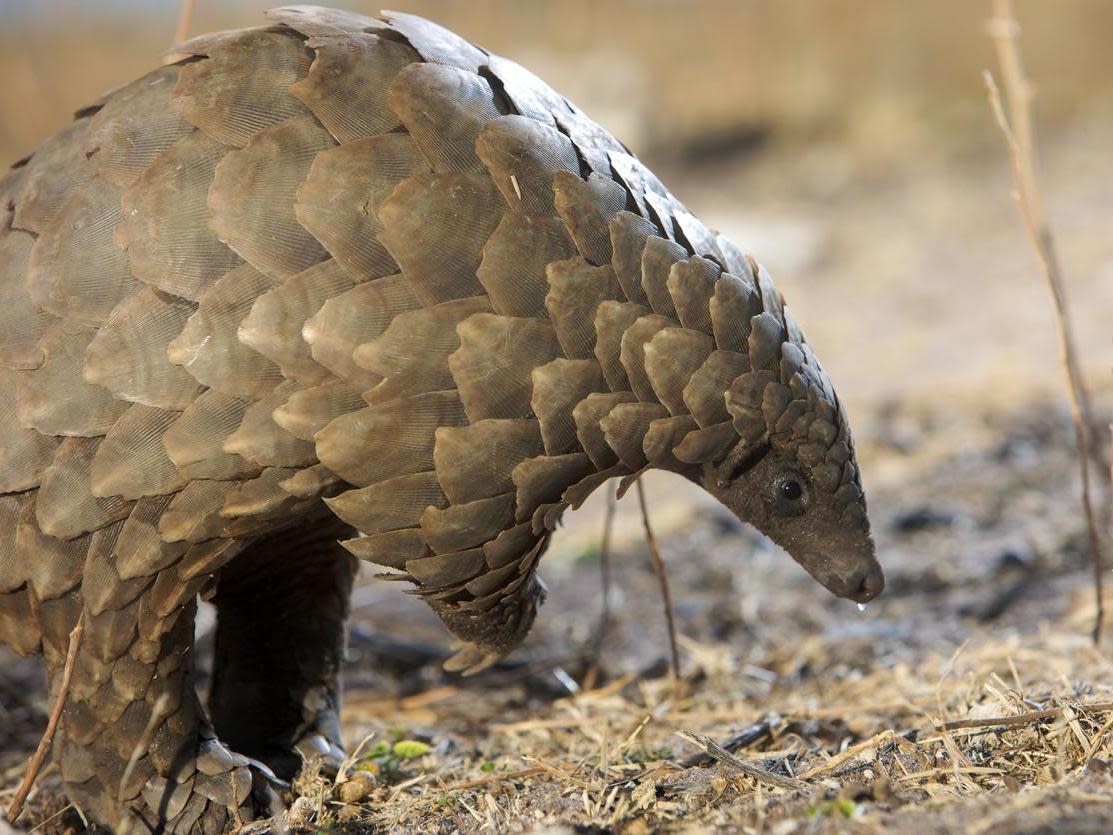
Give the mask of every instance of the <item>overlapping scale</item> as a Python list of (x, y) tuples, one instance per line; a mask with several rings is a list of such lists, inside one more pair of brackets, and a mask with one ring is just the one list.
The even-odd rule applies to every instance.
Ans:
[(392, 400), (338, 417), (316, 434), (317, 457), (323, 464), (349, 482), (359, 486), (369, 485), (397, 476), (430, 470), (433, 465), (434, 432), (440, 426), (463, 426), (467, 420), (459, 397), (455, 391), (438, 391)]
[(317, 386), (300, 389), (291, 394), (285, 403), (277, 407), (272, 414), (274, 421), (296, 438), (312, 441), (317, 433), (336, 417), (364, 408), (366, 404), (359, 390), (342, 380), (331, 380)]
[(535, 419), (488, 419), (474, 422), (464, 427), (441, 427), (436, 430), (433, 460), (439, 483), (445, 494), (454, 505), (477, 501), (511, 490), (513, 486), (510, 473), (519, 462), (537, 455), (544, 451), (539, 424)]
[(0, 365), (12, 369), (33, 369), (42, 363), (43, 355), (37, 343), (54, 320), (53, 316), (41, 308), (33, 301), (26, 282), (26, 273), (35, 240), (31, 234), (0, 226)]
[(115, 399), (106, 388), (86, 382), (83, 376), (83, 367), (86, 349), (97, 333), (92, 329), (59, 322), (47, 329), (39, 344), (44, 356), (43, 364), (34, 370), (20, 373), (18, 380), (19, 401), (16, 413), (21, 425), (48, 435), (71, 436), (92, 436), (104, 434), (127, 408), (127, 403)]
[(473, 314), (489, 310), (489, 301), (484, 295), (452, 301), (401, 313), (395, 316), (382, 334), (371, 341), (360, 345), (353, 353), (353, 359), (359, 366), (387, 379), (365, 394), (370, 403), (379, 403), (401, 396), (450, 388), (455, 386), (447, 357), (461, 346), (457, 326)]
[(398, 129), (402, 123), (387, 104), (387, 92), (390, 81), (406, 66), (419, 59), (417, 54), (406, 44), (371, 33), (344, 31), (317, 35), (311, 43), (315, 56), (308, 75), (289, 87), (289, 93), (299, 99), (333, 135), (339, 143), (349, 143), (361, 138), (389, 134)]
[(567, 358), (584, 359), (593, 357), (596, 344), (596, 312), (602, 302), (621, 298), (623, 294), (610, 264), (595, 268), (582, 258), (574, 258), (550, 263), (547, 269), (549, 288), (545, 303), (563, 352)]
[(219, 278), (243, 262), (241, 258), (220, 240), (210, 224), (208, 197), (217, 167), (227, 154), (230, 148), (195, 129), (173, 144), (142, 171), (122, 196), (123, 221), (117, 232), (118, 241), (126, 248), (132, 273), (139, 279), (155, 288), (190, 300), (200, 300)]
[(547, 316), (545, 301), (549, 288), (545, 269), (550, 263), (570, 258), (577, 253), (561, 221), (555, 217), (505, 213), (482, 249), (482, 260), (476, 271), (477, 278), (489, 296), (495, 312), (510, 316), (528, 316), (543, 318)]
[(39, 484), (43, 472), (53, 459), (56, 448), (61, 441), (53, 435), (43, 434), (33, 429), (23, 428), (18, 417), (18, 394), (17, 387), (18, 373), (4, 369), (0, 373), (0, 493), (17, 492), (31, 489)]
[(91, 465), (103, 438), (68, 438), (59, 445), (52, 463), (44, 472), (37, 496), (35, 517), (39, 528), (47, 536), (68, 540), (98, 529), (127, 516), (132, 504), (119, 496), (96, 497), (92, 489)]
[(606, 391), (606, 384), (600, 366), (596, 361), (559, 358), (549, 363), (533, 368), (532, 375), (531, 409), (538, 419), (546, 453), (550, 455), (557, 455), (573, 451), (578, 444), (573, 409), (591, 393)]
[(476, 143), (485, 124), (500, 115), (492, 86), (475, 72), (438, 64), (414, 63), (403, 68), (389, 84), (388, 103), (436, 172), (485, 172), (484, 166), (476, 155)]
[(178, 66), (167, 66), (153, 71), (116, 91), (91, 118), (81, 144), (84, 155), (91, 160), (93, 170), (101, 177), (121, 188), (126, 188), (149, 167), (154, 160), (176, 141), (192, 131), (192, 127), (181, 115), (178, 102), (173, 95), (179, 72)]
[(586, 181), (571, 172), (559, 171), (554, 178), (554, 202), (555, 208), (581, 255), (593, 265), (600, 266), (612, 261), (612, 253), (609, 223), (626, 205), (627, 193), (623, 187), (609, 178), (593, 172)]
[(42, 143), (24, 166), (16, 188), (7, 200), (15, 208), (11, 220), (12, 228), (40, 234), (52, 224), (72, 194), (89, 180), (92, 174), (91, 166), (86, 165), (82, 148), (82, 139), (88, 127), (88, 119), (80, 119)]
[(122, 415), (104, 437), (92, 460), (90, 475), (91, 494), (100, 497), (120, 496), (126, 499), (138, 499), (144, 496), (173, 493), (185, 486), (185, 480), (168, 456), (162, 442), (162, 436), (180, 413), (135, 403)]
[(88, 326), (97, 326), (103, 323), (115, 306), (135, 285), (126, 253), (115, 244), (113, 234), (122, 217), (120, 189), (96, 177), (76, 188), (51, 222), (41, 229), (28, 264), (27, 283), (31, 298), (38, 307), (52, 314)]
[(414, 176), (402, 181), (380, 208), (379, 215), (384, 227), (380, 237), (401, 269), (422, 304), (427, 305), (479, 295), (484, 291), (476, 276), (486, 242), (500, 220), (501, 196), (488, 175), (467, 173), (435, 173)]
[(316, 154), (335, 146), (335, 140), (310, 116), (292, 118), (260, 131), (240, 150), (227, 154), (217, 166), (208, 195), (211, 227), (232, 250), (261, 271), (279, 280), (289, 278), (325, 259), (327, 254), (319, 242), (297, 220), (294, 209), (297, 189), (305, 179)]
[(659, 331), (644, 346), (645, 366), (646, 374), (659, 402), (674, 415), (686, 414), (688, 410), (682, 394), (694, 374), (702, 365), (714, 348), (713, 339), (705, 333), (690, 329), (670, 327)]
[(433, 471), (427, 471), (393, 478), (356, 490), (349, 491), (326, 501), (329, 507), (342, 519), (362, 531), (377, 531), (381, 532), (416, 527), (419, 523), (423, 512), (429, 507), (443, 508), (448, 504)]
[(275, 285), (273, 280), (248, 264), (242, 264), (216, 281), (201, 299), (196, 310), (167, 346), (166, 353), (170, 362), (181, 367), (200, 383), (224, 393), (251, 399), (263, 396), (284, 379), (282, 371), (275, 362), (239, 340), (238, 329), (257, 299)]
[(208, 47), (200, 45), (207, 60), (184, 64), (180, 69), (175, 92), (185, 118), (210, 136), (224, 144), (243, 148), (259, 132), (282, 121), (307, 113), (304, 105), (290, 93), (290, 87), (308, 74), (313, 55), (300, 38), (284, 33), (263, 29), (241, 31)]
[(314, 265), (269, 290), (256, 299), (250, 311), (240, 324), (237, 333), (240, 341), (272, 360), (279, 366), (284, 377), (310, 384), (323, 382), (332, 375), (312, 358), (310, 347), (303, 338), (302, 330), (307, 320), (313, 316), (327, 300), (352, 288), (354, 283), (347, 273), (334, 260), (330, 259)]
[(298, 468), (317, 463), (314, 445), (311, 440), (299, 439), (277, 423), (272, 414), (289, 400), (292, 395), (304, 389), (303, 385), (295, 380), (287, 380), (273, 389), (270, 393), (248, 407), (241, 422), (234, 432), (225, 439), (222, 445), (222, 452), (236, 455), (264, 466)]
[(167, 409), (184, 409), (203, 390), (199, 383), (181, 367), (172, 364), (168, 355), (168, 345), (181, 331), (195, 310), (194, 305), (179, 298), (160, 293), (143, 286), (119, 303), (90, 342), (84, 354), (84, 380), (107, 389), (119, 400)]
[(429, 165), (412, 138), (405, 133), (388, 133), (354, 140), (316, 155), (305, 179), (297, 189), (296, 218), (358, 282), (395, 273), (398, 268), (390, 253), (378, 237), (383, 228), (379, 213), (382, 204), (393, 192), (400, 182), (416, 174), (430, 172)]
[(479, 157), (492, 175), (507, 204), (512, 211), (541, 216), (552, 215), (554, 209), (553, 180), (557, 172), (564, 171), (575, 175), (579, 175), (579, 163), (573, 143), (555, 128), (521, 115), (507, 115), (487, 122), (478, 138), (477, 149)]
[(261, 470), (260, 466), (237, 455), (226, 453), (222, 449), (224, 441), (237, 429), (250, 403), (234, 396), (213, 390), (207, 390), (197, 397), (181, 414), (164, 434), (163, 441), (168, 455), (183, 476), (189, 479), (230, 479), (254, 476)]
[(448, 365), (468, 418), (472, 422), (490, 418), (530, 417), (531, 376), (533, 368), (551, 361), (559, 355), (560, 349), (552, 324), (534, 319), (509, 317), (486, 313), (475, 313), (456, 326), (461, 346), (448, 357)]

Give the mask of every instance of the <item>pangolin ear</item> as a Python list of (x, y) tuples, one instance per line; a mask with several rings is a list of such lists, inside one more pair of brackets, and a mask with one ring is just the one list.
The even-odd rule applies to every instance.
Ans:
[(772, 371), (761, 369), (744, 374), (736, 378), (724, 394), (727, 411), (731, 416), (734, 428), (742, 440), (749, 445), (757, 445), (768, 437), (767, 423), (764, 416), (762, 406), (764, 391), (768, 385), (777, 385), (776, 376)]
[(755, 444), (739, 443), (716, 467), (716, 478), (717, 486), (721, 489), (726, 489), (738, 478), (758, 464), (769, 452), (771, 448), (768, 442), (763, 442)]

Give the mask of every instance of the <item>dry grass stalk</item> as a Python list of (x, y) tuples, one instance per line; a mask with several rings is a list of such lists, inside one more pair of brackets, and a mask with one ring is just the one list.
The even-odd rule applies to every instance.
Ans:
[[(29, 835), (38, 832), (43, 831), (48, 825), (68, 812), (72, 809), (78, 810), (80, 816), (80, 811), (76, 805), (72, 803), (68, 803), (59, 810), (42, 821), (34, 827), (28, 830)], [(7, 830), (0, 830), (5, 832), (7, 834)]]
[[(182, 0), (178, 18), (171, 46), (173, 47), (187, 40), (196, 8), (196, 0)], [(169, 53), (164, 58), (164, 64), (171, 64), (183, 57), (180, 53)]]
[[(749, 747), (763, 739), (771, 736), (772, 728), (769, 722), (764, 720), (727, 739), (720, 747), (731, 753), (737, 750)], [(690, 768), (705, 765), (711, 755), (705, 752), (688, 757), (680, 764), (684, 768)]]
[(1081, 711), (1089, 713), (1098, 713), (1113, 712), (1113, 702), (1103, 702), (1101, 703), (1076, 705), (1072, 707), (1060, 707), (1026, 712), (1015, 716), (992, 717), (951, 721), (938, 725), (935, 730), (946, 731), (968, 728), (980, 728), (1004, 726), (1023, 725), (1044, 720), (1065, 716), (1067, 712)]
[(494, 774), (445, 787), (445, 793), (471, 790), (489, 785), (493, 783), (518, 781), (547, 772), (547, 768), (535, 767), (504, 774)]
[(602, 605), (599, 619), (595, 633), (591, 640), (590, 652), (591, 664), (581, 688), (588, 691), (593, 688), (598, 674), (599, 659), (611, 622), (610, 602), (611, 598), (611, 547), (617, 500), (617, 486), (613, 482), (608, 486), (607, 501), (600, 550), (600, 574)]
[(126, 798), (126, 790), (132, 774), (140, 759), (148, 752), (155, 733), (163, 720), (167, 716), (171, 703), (170, 693), (163, 693), (156, 702), (143, 733), (134, 748), (119, 782), (117, 798), (122, 803)]
[(1015, 196), (1022, 219), (1033, 244), (1052, 297), (1056, 317), (1060, 356), (1068, 384), (1078, 452), (1083, 507), (1087, 525), (1097, 608), (1093, 634), (1095, 645), (1100, 641), (1104, 612), (1102, 596), (1103, 574), (1102, 550), (1093, 508), (1089, 468), (1091, 415), (1088, 397), (1079, 367), (1060, 263), (1050, 225), (1043, 204), (1035, 169), (1034, 135), (1031, 112), (1032, 88), (1025, 74), (1018, 44), (1020, 27), (1014, 13), (1012, 0), (995, 0), (990, 32), (996, 46), (1005, 95), (1004, 102), (992, 73), (987, 70), (984, 75), (991, 108), (1008, 150), (1016, 190)]
[(83, 638), (85, 626), (83, 608), (69, 637), (67, 655), (53, 708), (46, 728), (30, 761), (15, 795), (8, 807), (6, 814), (9, 822), (14, 823), (22, 813), (24, 804), (49, 751), (67, 699), (78, 652)]
[(715, 760), (733, 770), (741, 773), (759, 782), (791, 791), (805, 791), (809, 788), (808, 784), (800, 780), (775, 774), (738, 758), (723, 748), (710, 737), (686, 731), (678, 731), (677, 735), (694, 744)]
[(539, 757), (533, 756), (524, 756), (523, 759), (527, 762), (534, 763), (545, 772), (549, 773), (558, 780), (578, 787), (587, 790), (594, 790), (596, 786), (579, 779), (558, 766), (554, 765)]
[(680, 695), (680, 663), (673, 604), (667, 574), (650, 521), (643, 484), (640, 478), (636, 482), (637, 492), (644, 530), (652, 564), (659, 584), (664, 606), (667, 625), (670, 653), (670, 670), (674, 685), (674, 692), (678, 700)]
[(885, 729), (868, 739), (849, 747), (822, 763), (801, 773), (799, 778), (806, 779), (833, 770), (844, 763), (856, 757), (860, 752), (876, 747), (893, 738), (894, 734), (893, 729)]

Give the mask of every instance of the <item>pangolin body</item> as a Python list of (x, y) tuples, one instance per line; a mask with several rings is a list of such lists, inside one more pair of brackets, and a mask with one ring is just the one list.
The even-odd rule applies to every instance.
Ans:
[[(379, 18), (294, 6), (273, 11), (270, 27), (204, 36), (182, 46), (183, 58), (107, 95), (0, 180), (0, 639), (24, 654), (42, 649), (56, 687), (75, 623), (85, 627), (55, 751), (69, 791), (92, 816), (123, 831), (143, 819), (176, 831), (214, 831), (254, 810), (251, 769), (235, 748), (287, 772), (293, 746), (328, 751), (337, 740), (335, 679), (351, 574), (349, 552), (411, 581), (464, 645), (449, 667), (478, 670), (519, 643), (542, 597), (535, 570), (558, 518), (609, 478), (633, 479), (650, 466), (692, 477), (780, 542), (834, 592), (864, 600), (880, 590), (852, 445), (838, 398), (764, 269), (691, 215), (626, 148), (529, 72), (421, 18), (394, 13)], [(220, 613), (215, 680), (208, 713), (196, 702), (190, 658), (195, 599), (212, 592)]]

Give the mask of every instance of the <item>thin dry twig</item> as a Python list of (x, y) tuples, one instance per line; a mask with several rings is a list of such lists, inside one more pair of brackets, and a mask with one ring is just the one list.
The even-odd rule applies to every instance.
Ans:
[(187, 39), (191, 26), (196, 7), (196, 0), (182, 0), (177, 24), (174, 36), (174, 45)]
[[(179, 15), (171, 45), (172, 48), (185, 41), (188, 37), (196, 7), (196, 0), (182, 0), (180, 8)], [(174, 53), (165, 55), (164, 64), (171, 64), (182, 58), (182, 54)]]
[(534, 763), (545, 772), (550, 774), (561, 781), (569, 783), (583, 789), (592, 790), (598, 787), (573, 776), (561, 768), (548, 762), (540, 757), (534, 756), (522, 756), (526, 762)]
[(611, 546), (617, 500), (617, 485), (612, 482), (608, 487), (607, 500), (600, 551), (600, 574), (602, 605), (598, 623), (586, 654), (591, 661), (581, 686), (583, 690), (592, 690), (596, 683), (599, 671), (599, 660), (611, 623), (610, 601), (611, 597)]
[(443, 789), (445, 794), (458, 791), (467, 791), (486, 786), (492, 783), (503, 782), (513, 782), (547, 772), (547, 768), (539, 767), (523, 769), (511, 773), (501, 774), (492, 774), (479, 778), (447, 786)]
[(167, 716), (171, 703), (171, 697), (169, 693), (163, 693), (156, 702), (155, 706), (140, 738), (134, 747), (119, 782), (117, 798), (121, 803), (126, 800), (128, 784), (139, 761), (148, 752), (155, 733), (163, 719)]
[(1027, 712), (1013, 716), (992, 717), (958, 720), (942, 723), (936, 726), (936, 731), (947, 731), (968, 728), (973, 728), (1007, 726), (1024, 725), (1048, 719), (1058, 718), (1064, 715), (1064, 711), (1068, 709), (1079, 712), (1098, 713), (1113, 712), (1113, 702), (1104, 702), (1091, 704), (1076, 705), (1069, 708), (1059, 707)]
[(71, 809), (76, 808), (72, 802), (64, 806), (58, 811), (48, 817), (36, 825), (28, 831), (28, 835), (41, 831), (49, 824), (63, 815)]
[(602, 606), (594, 650), (597, 656), (600, 650), (611, 621), (610, 605), (611, 591), (611, 573), (610, 554), (617, 500), (616, 495), (617, 485), (613, 483), (608, 487), (607, 500), (602, 539), (600, 549), (600, 574), (602, 597)]
[[(769, 722), (764, 720), (733, 736), (719, 746), (731, 753), (737, 750), (748, 747), (771, 735), (772, 728)], [(695, 754), (682, 761), (682, 767), (689, 768), (707, 764), (711, 755), (707, 752), (700, 754)]]
[(755, 780), (780, 788), (792, 791), (808, 790), (809, 786), (803, 781), (775, 774), (738, 758), (723, 748), (710, 737), (683, 730), (676, 733), (700, 748), (708, 755), (718, 762)]
[(29, 763), (16, 793), (8, 807), (6, 814), (9, 822), (14, 823), (22, 813), (24, 804), (34, 784), (36, 778), (51, 747), (68, 695), (78, 652), (83, 638), (85, 626), (84, 610), (83, 608), (71, 633), (70, 632), (67, 654), (55, 702), (49, 718), (47, 726)]
[(643, 483), (639, 477), (636, 483), (637, 492), (644, 530), (652, 564), (659, 583), (665, 611), (670, 651), (670, 670), (676, 692), (679, 697), (680, 683), (680, 662), (673, 606), (667, 574), (649, 518)]
[(997, 49), (1005, 96), (1003, 100), (992, 73), (987, 70), (984, 75), (990, 106), (1008, 150), (1016, 190), (1014, 195), (1024, 224), (1033, 244), (1054, 303), (1061, 362), (1067, 379), (1078, 452), (1084, 514), (1086, 519), (1096, 598), (1096, 614), (1092, 639), (1099, 644), (1104, 616), (1102, 595), (1103, 577), (1102, 550), (1093, 508), (1089, 470), (1091, 413), (1087, 394), (1078, 363), (1073, 330), (1066, 301), (1062, 270), (1050, 225), (1043, 205), (1035, 168), (1035, 144), (1031, 113), (1032, 88), (1025, 74), (1018, 44), (1020, 27), (1014, 13), (1012, 0), (995, 0), (990, 32)]
[(834, 769), (856, 756), (861, 752), (868, 749), (877, 747), (893, 738), (894, 734), (893, 729), (885, 729), (872, 737), (849, 747), (827, 760), (805, 771), (798, 776), (802, 779), (806, 779)]

